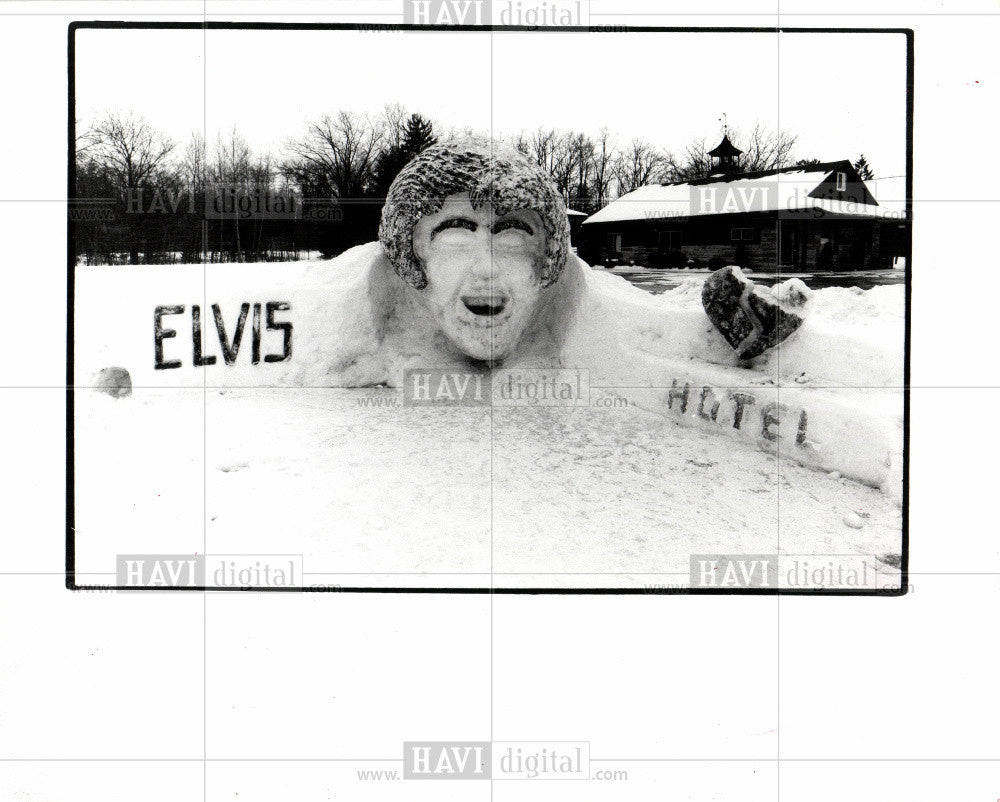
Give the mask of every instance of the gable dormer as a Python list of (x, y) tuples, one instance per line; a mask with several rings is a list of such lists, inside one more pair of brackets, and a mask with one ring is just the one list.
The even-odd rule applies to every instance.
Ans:
[(877, 206), (877, 202), (862, 178), (848, 160), (831, 164), (832, 169), (816, 187), (809, 193), (808, 197)]

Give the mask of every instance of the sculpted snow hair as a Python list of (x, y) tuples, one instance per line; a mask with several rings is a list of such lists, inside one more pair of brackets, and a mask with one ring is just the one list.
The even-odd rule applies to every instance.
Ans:
[(547, 173), (516, 150), (506, 145), (472, 140), (459, 140), (435, 145), (422, 152), (404, 167), (390, 187), (383, 210), (379, 232), (380, 241), (397, 274), (418, 290), (427, 286), (426, 272), (413, 251), (412, 239), (414, 226), (420, 218), (440, 211), (447, 196), (468, 191), (473, 208), (477, 209), (486, 203), (491, 203), (498, 217), (519, 210), (533, 210), (540, 215), (547, 236), (545, 258), (538, 268), (541, 285), (546, 288), (557, 280), (565, 265), (569, 246), (569, 224), (564, 200)]

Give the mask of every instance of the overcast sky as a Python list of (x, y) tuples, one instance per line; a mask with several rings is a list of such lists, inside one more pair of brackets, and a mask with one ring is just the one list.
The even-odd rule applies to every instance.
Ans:
[(208, 141), (235, 125), (255, 149), (279, 153), (286, 139), (301, 134), (307, 121), (341, 109), (378, 114), (386, 103), (398, 102), (440, 125), (506, 134), (540, 127), (583, 131), (592, 135), (605, 125), (621, 144), (637, 136), (677, 153), (694, 137), (719, 140), (722, 113), (735, 127), (748, 128), (757, 122), (798, 135), (795, 156), (832, 160), (866, 155), (877, 176), (902, 175), (905, 165), (905, 38), (899, 34), (810, 34), (449, 32), (81, 30), (77, 32), (77, 117), (85, 123), (106, 110), (132, 110), (183, 145), (194, 130), (207, 132)]

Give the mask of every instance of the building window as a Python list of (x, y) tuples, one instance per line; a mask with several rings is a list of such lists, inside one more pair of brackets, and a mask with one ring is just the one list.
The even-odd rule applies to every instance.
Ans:
[(752, 241), (754, 238), (754, 228), (731, 228), (731, 241)]
[(842, 172), (837, 172), (836, 181), (836, 189), (838, 192), (842, 192), (846, 191), (847, 187), (846, 173)]
[(619, 250), (622, 248), (656, 248), (657, 241), (655, 232), (644, 228), (630, 228), (621, 233), (621, 240)]

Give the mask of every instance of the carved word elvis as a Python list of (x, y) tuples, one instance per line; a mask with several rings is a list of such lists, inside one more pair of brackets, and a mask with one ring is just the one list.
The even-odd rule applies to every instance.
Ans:
[[(226, 365), (235, 365), (249, 317), (250, 317), (250, 335), (251, 363), (256, 365), (261, 362), (265, 338), (269, 349), (275, 334), (281, 334), (281, 353), (265, 353), (262, 358), (265, 363), (284, 362), (292, 357), (292, 323), (275, 320), (276, 313), (290, 310), (290, 304), (285, 302), (267, 302), (263, 303), (243, 303), (233, 327), (228, 331), (219, 304), (213, 304), (211, 308), (222, 357)], [(154, 313), (154, 368), (158, 370), (179, 368), (183, 365), (181, 359), (164, 359), (164, 340), (177, 337), (177, 330), (166, 327), (164, 317), (186, 314), (185, 305), (156, 306)], [(199, 305), (191, 305), (190, 310), (192, 349), (192, 362), (195, 367), (214, 365), (217, 361), (217, 354), (208, 354), (203, 334), (202, 311)]]

